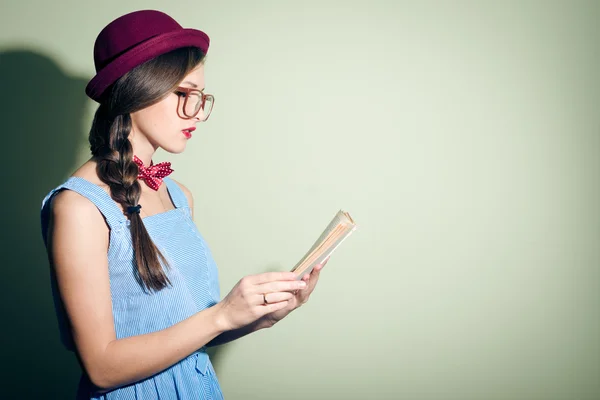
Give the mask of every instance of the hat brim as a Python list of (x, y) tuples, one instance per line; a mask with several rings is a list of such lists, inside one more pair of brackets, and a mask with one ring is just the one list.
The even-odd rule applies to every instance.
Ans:
[(99, 102), (105, 90), (123, 75), (132, 69), (158, 56), (181, 47), (198, 47), (206, 54), (208, 50), (210, 42), (209, 38), (204, 32), (194, 29), (182, 29), (174, 32), (170, 32), (158, 35), (134, 47), (115, 59), (98, 72), (89, 82), (85, 90), (87, 95), (94, 100)]

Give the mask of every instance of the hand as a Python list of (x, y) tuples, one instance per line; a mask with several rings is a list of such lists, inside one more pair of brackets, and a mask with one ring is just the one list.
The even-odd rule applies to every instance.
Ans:
[[(306, 282), (296, 280), (296, 275), (292, 272), (270, 272), (262, 274), (247, 276), (240, 280), (223, 300), (216, 305), (219, 309), (221, 317), (220, 322), (224, 331), (240, 328), (254, 322), (265, 315), (281, 310), (288, 306), (290, 300), (296, 297), (291, 293), (307, 286)], [(268, 303), (264, 304), (264, 293)]]
[(261, 318), (266, 326), (270, 327), (284, 318), (291, 312), (307, 302), (310, 296), (314, 290), (318, 281), (321, 269), (327, 264), (329, 257), (327, 257), (322, 263), (315, 266), (310, 274), (305, 274), (300, 282), (305, 282), (307, 286), (303, 289), (300, 289), (295, 291), (285, 307), (270, 313)]

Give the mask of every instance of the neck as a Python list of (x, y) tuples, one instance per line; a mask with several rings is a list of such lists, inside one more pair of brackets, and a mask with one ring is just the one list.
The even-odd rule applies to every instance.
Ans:
[(137, 156), (144, 164), (144, 166), (150, 166), (153, 157), (157, 149), (147, 140), (138, 140), (143, 138), (140, 137), (134, 137), (130, 139), (132, 146), (133, 154)]

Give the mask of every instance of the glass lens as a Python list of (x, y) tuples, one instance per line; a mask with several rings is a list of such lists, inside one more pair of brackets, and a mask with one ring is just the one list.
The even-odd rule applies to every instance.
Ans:
[(205, 95), (205, 102), (203, 112), (202, 110), (203, 117), (200, 118), (203, 120), (207, 120), (212, 110), (214, 102), (214, 97), (211, 95)]
[(191, 92), (188, 96), (185, 103), (185, 107), (184, 112), (186, 116), (190, 117), (194, 116), (199, 108), (200, 108), (202, 99), (200, 94), (196, 92)]

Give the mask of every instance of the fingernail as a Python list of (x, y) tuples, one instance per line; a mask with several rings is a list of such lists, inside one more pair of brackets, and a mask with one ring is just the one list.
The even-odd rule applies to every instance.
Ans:
[(299, 287), (302, 288), (306, 287), (306, 282), (302, 281), (299, 282)]

